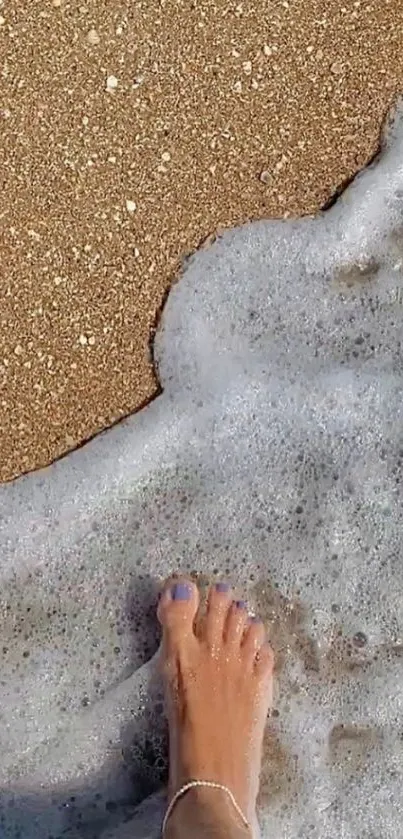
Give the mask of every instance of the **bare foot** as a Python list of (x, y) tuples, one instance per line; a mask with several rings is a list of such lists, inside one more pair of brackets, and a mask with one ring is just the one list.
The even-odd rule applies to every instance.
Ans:
[(197, 587), (185, 577), (168, 581), (163, 590), (158, 609), (158, 616), (163, 628), (162, 663), (165, 680), (170, 738), (170, 765), (169, 794), (171, 798), (187, 781), (194, 779), (214, 781), (229, 788), (251, 825), (255, 823), (256, 800), (258, 792), (264, 730), (272, 696), (273, 655), (261, 620), (248, 618), (246, 603), (234, 601), (230, 586), (220, 582), (210, 589), (206, 617), (197, 623), (199, 599)]

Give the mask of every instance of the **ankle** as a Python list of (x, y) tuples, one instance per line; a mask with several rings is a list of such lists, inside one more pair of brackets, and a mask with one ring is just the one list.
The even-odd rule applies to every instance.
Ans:
[(168, 821), (163, 839), (186, 839), (190, 835), (197, 839), (215, 839), (252, 839), (252, 829), (244, 824), (227, 793), (223, 790), (205, 787), (196, 787), (187, 791), (177, 802)]

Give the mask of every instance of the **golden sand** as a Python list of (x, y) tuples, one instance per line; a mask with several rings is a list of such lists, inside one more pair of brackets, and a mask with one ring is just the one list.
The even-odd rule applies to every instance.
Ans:
[(382, 119), (403, 84), (403, 0), (376, 2), (324, 0), (186, 0), (0, 0), (1, 262), (0, 303), (0, 479), (4, 480), (44, 465), (141, 406), (158, 391), (149, 350), (150, 335), (166, 291), (177, 274), (181, 259), (215, 230), (256, 218), (313, 213), (376, 152)]

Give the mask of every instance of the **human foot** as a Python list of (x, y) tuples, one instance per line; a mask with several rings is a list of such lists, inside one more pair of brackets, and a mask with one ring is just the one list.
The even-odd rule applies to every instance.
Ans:
[(248, 618), (246, 603), (234, 601), (229, 585), (219, 583), (210, 589), (205, 618), (198, 620), (199, 600), (197, 587), (188, 579), (180, 578), (166, 582), (158, 608), (158, 616), (163, 628), (161, 659), (165, 682), (170, 741), (170, 762), (169, 795), (171, 799), (182, 786), (192, 779), (214, 781), (229, 789), (251, 825), (255, 823), (255, 808), (258, 791), (264, 729), (272, 697), (273, 654), (265, 634), (263, 623), (258, 619)]

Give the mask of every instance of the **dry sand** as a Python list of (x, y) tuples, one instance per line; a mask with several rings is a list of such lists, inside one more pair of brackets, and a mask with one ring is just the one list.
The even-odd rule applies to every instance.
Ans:
[(382, 118), (403, 84), (403, 0), (369, 2), (330, 0), (243, 0), (142, 0), (0, 0), (1, 260), (0, 307), (0, 479), (5, 480), (44, 465), (143, 405), (159, 389), (152, 368), (149, 339), (166, 291), (177, 274), (181, 259), (215, 230), (256, 218), (314, 213), (376, 152)]

